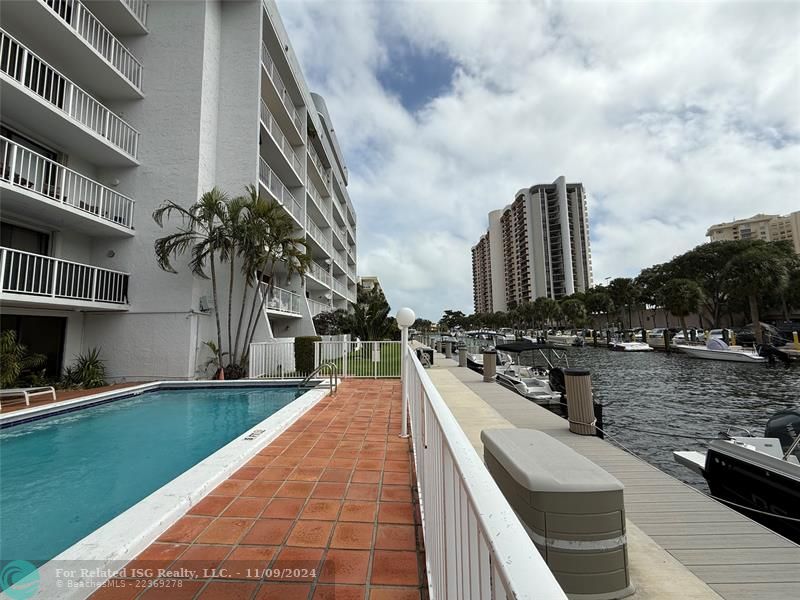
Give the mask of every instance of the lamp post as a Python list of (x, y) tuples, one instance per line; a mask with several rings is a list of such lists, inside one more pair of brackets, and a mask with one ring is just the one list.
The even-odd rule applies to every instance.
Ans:
[(408, 396), (407, 395), (407, 364), (408, 342), (408, 328), (411, 327), (416, 319), (416, 315), (412, 309), (405, 307), (399, 310), (396, 315), (396, 319), (401, 331), (401, 358), (400, 362), (401, 370), (402, 423), (400, 437), (406, 438), (409, 437), (407, 429)]

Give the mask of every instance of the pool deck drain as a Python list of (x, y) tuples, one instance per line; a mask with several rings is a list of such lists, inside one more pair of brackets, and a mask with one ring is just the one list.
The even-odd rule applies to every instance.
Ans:
[[(93, 599), (224, 598), (258, 599), (419, 600), (426, 585), (418, 507), (414, 501), (414, 473), (409, 441), (398, 438), (401, 420), (400, 385), (398, 380), (350, 380), (341, 385), (336, 396), (324, 398), (278, 438), (202, 500), (126, 567), (126, 575), (148, 574), (144, 577), (117, 577), (93, 595)], [(167, 577), (153, 577), (159, 570), (169, 571)]]

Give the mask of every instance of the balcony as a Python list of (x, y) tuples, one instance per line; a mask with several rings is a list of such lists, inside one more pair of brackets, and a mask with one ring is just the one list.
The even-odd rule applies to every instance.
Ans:
[(128, 286), (129, 274), (121, 272), (7, 248), (0, 247), (0, 298), (5, 304), (99, 310), (128, 310)]
[(71, 229), (98, 236), (133, 236), (133, 223), (134, 201), (127, 197), (83, 175), (0, 136), (0, 187), (3, 191), (3, 210), (58, 226), (63, 225)]
[(330, 174), (325, 169), (314, 147), (311, 143), (307, 143), (307, 153), (311, 163), (315, 166), (308, 170), (313, 174), (317, 181), (316, 182), (324, 191), (326, 195), (330, 195), (330, 183), (331, 185)]
[(278, 313), (282, 315), (290, 315), (294, 317), (301, 317), (300, 308), (301, 296), (296, 293), (274, 286), (268, 290), (268, 285), (262, 282), (262, 293), (267, 293), (267, 298), (265, 306), (265, 310), (269, 313)]
[(306, 217), (306, 230), (310, 237), (325, 254), (329, 256), (331, 255), (333, 251), (331, 243), (328, 237), (311, 219), (307, 214)]
[(265, 95), (270, 106), (282, 106), (278, 120), (285, 121), (286, 126), (290, 128), (290, 135), (295, 137), (294, 141), (299, 145), (303, 143), (305, 138), (304, 133), (303, 120), (278, 72), (266, 46), (262, 42), (261, 51), (261, 64), (271, 84), (262, 86)]
[[(14, 2), (13, 9), (6, 8), (3, 15), (5, 24), (12, 30), (25, 32), (26, 41), (57, 62), (57, 67), (74, 75), (78, 80), (91, 83), (91, 89), (101, 97), (109, 99), (134, 99), (143, 97), (141, 89), (143, 67), (133, 55), (86, 6), (81, 0), (27, 0), (23, 2)], [(111, 4), (119, 0), (112, 0)]]
[(333, 307), (327, 304), (310, 299), (307, 300), (309, 305), (311, 316), (313, 317), (319, 314), (332, 311)]
[(110, 166), (128, 166), (137, 165), (139, 132), (4, 31), (0, 29), (0, 91), (3, 97), (3, 112), (8, 118), (44, 135), (58, 145), (99, 165)]
[(144, 0), (83, 0), (84, 5), (113, 32), (119, 35), (142, 35), (147, 33), (147, 22), (148, 2)]
[(332, 282), (332, 289), (341, 296), (346, 299), (349, 299), (348, 292), (346, 285), (339, 281), (334, 279)]
[[(265, 102), (261, 99), (260, 106), (260, 115), (261, 123), (268, 133), (269, 141), (262, 147), (266, 152), (271, 164), (279, 168), (281, 176), (295, 186), (301, 186), (304, 181), (304, 173), (302, 161), (297, 156), (293, 147), (281, 129)], [(280, 168), (278, 161), (285, 161), (285, 167)]]
[(321, 283), (325, 286), (330, 287), (331, 285), (331, 277), (330, 273), (327, 268), (317, 263), (312, 261), (309, 270), (307, 274)]
[(306, 182), (306, 191), (313, 204), (324, 218), (330, 223), (332, 218), (332, 211), (331, 204), (326, 202), (317, 189), (311, 180), (307, 177)]
[(262, 186), (292, 215), (299, 226), (302, 227), (304, 223), (304, 212), (303, 207), (292, 194), (286, 186), (263, 159), (260, 159), (259, 166), (259, 180)]

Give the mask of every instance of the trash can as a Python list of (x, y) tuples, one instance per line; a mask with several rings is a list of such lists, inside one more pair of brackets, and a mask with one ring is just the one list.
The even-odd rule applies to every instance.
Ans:
[(540, 431), (524, 429), (492, 429), (481, 431), (485, 465), (508, 501), (519, 517), (531, 538), (566, 594), (572, 599), (610, 600), (625, 597), (635, 592), (630, 580), (626, 539), (623, 485), (614, 477), (564, 444)]

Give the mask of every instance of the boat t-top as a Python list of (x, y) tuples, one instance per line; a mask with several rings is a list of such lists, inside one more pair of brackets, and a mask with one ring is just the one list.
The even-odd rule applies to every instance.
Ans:
[(552, 372), (569, 366), (566, 353), (558, 351), (553, 344), (523, 340), (497, 345), (498, 359), (503, 358), (503, 362), (497, 366), (495, 381), (533, 401), (544, 405), (561, 404), (561, 392), (551, 382)]

